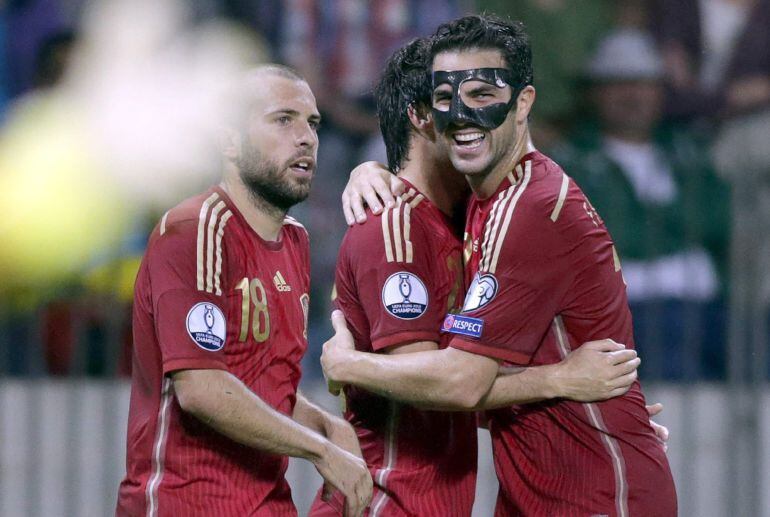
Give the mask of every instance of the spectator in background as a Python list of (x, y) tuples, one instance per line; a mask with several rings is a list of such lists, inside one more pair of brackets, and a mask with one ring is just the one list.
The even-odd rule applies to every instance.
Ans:
[(732, 186), (732, 211), (731, 288), (731, 316), (730, 333), (731, 353), (731, 373), (734, 378), (758, 383), (770, 376), (770, 353), (770, 274), (770, 139), (770, 0), (756, 0), (748, 5), (748, 17), (734, 47), (724, 79), (721, 126), (718, 130), (714, 149), (718, 172)]
[(479, 11), (487, 11), (522, 21), (532, 37), (533, 60), (538, 71), (534, 81), (539, 95), (532, 116), (531, 128), (539, 148), (547, 150), (557, 146), (575, 120), (582, 115), (582, 107), (576, 94), (584, 63), (602, 35), (615, 26), (631, 28), (646, 28), (649, 22), (649, 11), (648, 0), (477, 0)]
[(605, 221), (616, 242), (633, 314), (638, 348), (643, 356), (646, 377), (691, 378), (698, 376), (722, 376), (724, 255), (726, 240), (727, 195), (725, 188), (714, 175), (706, 147), (681, 129), (667, 128), (661, 124), (664, 98), (662, 62), (651, 35), (635, 29), (617, 29), (603, 38), (588, 64), (589, 93), (595, 107), (595, 120), (585, 124), (572, 140), (556, 153), (556, 158), (574, 177)]
[[(715, 117), (744, 110), (758, 103), (766, 103), (770, 97), (770, 85), (767, 80), (768, 58), (768, 36), (770, 0), (657, 0), (654, 26), (663, 53), (668, 85), (667, 113), (671, 118), (689, 120)], [(747, 81), (764, 76), (764, 84)]]

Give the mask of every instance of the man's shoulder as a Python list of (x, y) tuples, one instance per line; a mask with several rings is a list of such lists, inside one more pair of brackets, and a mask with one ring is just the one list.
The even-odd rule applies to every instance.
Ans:
[(517, 223), (526, 225), (539, 224), (546, 224), (547, 221), (556, 222), (560, 217), (564, 202), (570, 191), (570, 186), (575, 184), (561, 166), (548, 157), (539, 153), (534, 159), (525, 161), (513, 174), (514, 184), (512, 191), (514, 201), (513, 214)]
[(225, 246), (225, 230), (233, 214), (226, 201), (216, 190), (212, 189), (185, 200), (165, 212), (157, 224), (150, 238), (147, 251), (157, 254), (180, 256), (181, 255), (207, 255), (208, 249), (215, 255), (217, 250), (221, 254)]
[(525, 259), (546, 260), (560, 249), (568, 244), (564, 237), (566, 228), (574, 224), (575, 218), (581, 216), (575, 207), (585, 199), (580, 190), (574, 182), (556, 162), (540, 154), (536, 159), (524, 161), (519, 172), (514, 172), (513, 183), (510, 193), (510, 199), (502, 210), (492, 211), (491, 220), (488, 225), (491, 242), (486, 245), (485, 252), (489, 257), (485, 263), (489, 267), (507, 263), (515, 267), (518, 262)]
[(384, 254), (388, 261), (404, 262), (411, 263), (414, 257), (413, 250), (416, 245), (425, 246), (430, 245), (431, 240), (439, 237), (435, 230), (436, 223), (424, 197), (421, 194), (417, 196), (400, 196), (395, 206), (386, 208), (379, 214), (373, 214), (368, 208), (366, 221), (348, 228), (341, 248), (349, 253), (374, 257), (378, 254)]

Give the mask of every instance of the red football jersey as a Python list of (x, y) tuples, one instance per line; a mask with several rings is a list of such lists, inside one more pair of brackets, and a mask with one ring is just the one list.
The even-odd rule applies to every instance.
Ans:
[(292, 413), (301, 372), (299, 363), (307, 347), (306, 335), (309, 283), (309, 254), (307, 234), (299, 223), (287, 217), (278, 242), (265, 241), (251, 228), (224, 191), (217, 187), (168, 211), (153, 232), (136, 281), (133, 324), (134, 338), (132, 384), (127, 443), (127, 474), (119, 489), (117, 516), (239, 515), (290, 516), (297, 515), (284, 474), (288, 463), (287, 457), (269, 454), (236, 443), (180, 409), (169, 373), (181, 369), (227, 369), (274, 409), (288, 415)]
[[(445, 315), (462, 301), (462, 244), (449, 219), (410, 184), (408, 190), (393, 209), (386, 209), (380, 217), (369, 214), (366, 223), (349, 228), (341, 246), (336, 271), (336, 305), (344, 312), (359, 351), (380, 352), (391, 346), (421, 341), (441, 342), (440, 325)], [(345, 416), (356, 429), (365, 459), (373, 477), (375, 488), (368, 516), (428, 516), (445, 517), (470, 515), (474, 499), (477, 458), (475, 415), (470, 413), (424, 411), (377, 396), (362, 389), (347, 387), (345, 392), (347, 407)], [(310, 515), (341, 515), (341, 501), (338, 497), (330, 506), (317, 500)]]
[[(478, 324), (476, 335), (454, 336), (450, 346), (520, 365), (557, 364), (569, 351), (588, 341), (607, 337), (633, 348), (632, 323), (618, 256), (602, 221), (578, 187), (558, 165), (537, 151), (526, 155), (493, 196), (483, 200), (472, 197), (466, 228), (466, 281), (469, 285), (462, 316)], [(675, 488), (665, 453), (651, 428), (638, 382), (625, 396), (604, 402), (587, 404), (557, 400), (489, 412), (496, 468), (500, 482), (497, 515), (566, 516), (676, 516)]]

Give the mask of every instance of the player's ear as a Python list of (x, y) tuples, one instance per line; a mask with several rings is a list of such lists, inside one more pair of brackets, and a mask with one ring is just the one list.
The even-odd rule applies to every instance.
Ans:
[(220, 151), (225, 158), (231, 160), (235, 160), (239, 158), (241, 153), (241, 146), (242, 144), (240, 132), (228, 127), (221, 127), (219, 131), (219, 143)]
[(423, 110), (413, 104), (410, 104), (407, 109), (407, 114), (411, 123), (417, 131), (425, 136), (431, 134), (432, 134), (432, 118), (428, 110)]
[(516, 112), (516, 123), (523, 123), (527, 122), (530, 113), (536, 97), (536, 92), (533, 86), (528, 85), (520, 92), (517, 99)]

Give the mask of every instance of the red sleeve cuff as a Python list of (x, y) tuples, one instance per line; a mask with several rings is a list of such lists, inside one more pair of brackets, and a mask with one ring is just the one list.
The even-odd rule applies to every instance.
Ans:
[(172, 358), (163, 362), (163, 374), (165, 375), (173, 371), (189, 369), (205, 369), (228, 370), (228, 368), (225, 362), (214, 358), (209, 359), (195, 358)]
[(520, 365), (526, 365), (530, 363), (531, 357), (524, 353), (513, 351), (495, 346), (491, 346), (480, 343), (476, 341), (467, 340), (459, 337), (453, 337), (450, 342), (449, 346), (475, 354), (482, 355)]
[(413, 343), (420, 341), (432, 341), (438, 343), (440, 339), (440, 335), (437, 331), (419, 330), (417, 331), (401, 331), (396, 333), (381, 337), (372, 340), (371, 346), (374, 351), (379, 351), (385, 348), (396, 345)]

